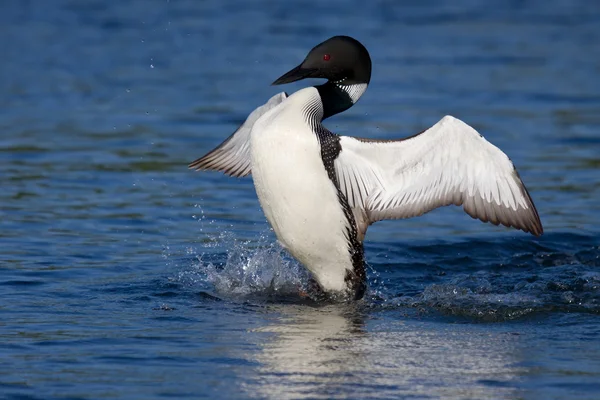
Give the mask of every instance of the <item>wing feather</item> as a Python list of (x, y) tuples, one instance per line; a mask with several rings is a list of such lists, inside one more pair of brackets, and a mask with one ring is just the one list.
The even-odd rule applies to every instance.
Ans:
[(254, 110), (240, 127), (220, 145), (202, 157), (197, 159), (188, 165), (190, 169), (199, 170), (209, 170), (220, 171), (231, 176), (238, 177), (243, 177), (251, 174), (250, 140), (250, 136), (253, 126), (258, 119), (267, 112), (278, 105), (288, 97), (284, 91), (274, 96), (265, 104)]
[(497, 225), (501, 224), (538, 235), (543, 234), (543, 228), (533, 201), (509, 158), (499, 149), (484, 139), (476, 130), (454, 117), (446, 116), (431, 128), (415, 136), (399, 141), (379, 141), (341, 136), (342, 151), (334, 163), (339, 180), (345, 182), (339, 185), (347, 197), (351, 207), (360, 209), (368, 218), (368, 224), (385, 219), (408, 218), (424, 214), (436, 208), (453, 204), (460, 206), (472, 217)]

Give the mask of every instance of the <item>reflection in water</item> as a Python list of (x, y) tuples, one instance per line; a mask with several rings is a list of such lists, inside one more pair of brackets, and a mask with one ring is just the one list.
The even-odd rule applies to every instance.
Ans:
[(505, 332), (494, 332), (491, 325), (481, 325), (481, 331), (477, 326), (408, 320), (380, 322), (353, 305), (333, 305), (317, 309), (301, 306), (283, 306), (272, 306), (283, 315), (272, 324), (259, 329), (270, 334), (256, 357), (260, 365), (258, 378), (245, 386), (247, 393), (254, 396), (282, 399), (303, 398), (345, 398), (349, 396), (361, 398), (396, 398), (403, 393), (413, 396), (488, 398), (508, 397), (513, 398), (519, 394), (517, 378), (527, 372), (520, 366), (515, 344), (516, 337)]

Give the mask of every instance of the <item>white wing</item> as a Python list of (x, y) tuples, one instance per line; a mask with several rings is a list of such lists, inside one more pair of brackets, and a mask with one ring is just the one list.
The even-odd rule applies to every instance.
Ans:
[(253, 126), (256, 121), (269, 110), (275, 107), (288, 97), (284, 91), (274, 96), (265, 104), (254, 110), (237, 130), (221, 144), (207, 154), (189, 164), (189, 169), (200, 170), (211, 170), (220, 171), (232, 176), (239, 177), (248, 176), (251, 172), (250, 143), (250, 134)]
[(363, 215), (362, 235), (368, 224), (381, 220), (417, 217), (438, 207), (454, 204), (461, 205), (470, 216), (484, 221), (516, 228), (537, 235), (543, 234), (542, 225), (532, 200), (510, 159), (499, 149), (484, 139), (476, 130), (454, 117), (446, 116), (431, 128), (415, 136), (397, 141), (381, 141), (341, 136), (340, 141), (342, 151), (334, 163), (339, 183), (356, 215)]

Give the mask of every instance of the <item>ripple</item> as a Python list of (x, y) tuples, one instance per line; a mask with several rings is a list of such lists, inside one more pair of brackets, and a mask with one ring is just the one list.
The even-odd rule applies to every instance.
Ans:
[[(596, 237), (569, 233), (554, 233), (539, 241), (526, 239), (483, 240), (479, 239), (453, 243), (433, 243), (404, 246), (392, 243), (376, 245), (378, 253), (384, 248), (395, 258), (406, 258), (407, 262), (369, 262), (369, 273), (370, 288), (362, 304), (369, 309), (402, 310), (414, 315), (440, 315), (464, 318), (484, 322), (498, 322), (551, 313), (579, 313), (600, 314), (600, 249), (596, 244)], [(293, 260), (266, 234), (257, 243), (234, 240), (234, 233), (225, 233), (213, 239), (210, 251), (196, 256), (197, 260), (180, 271), (174, 279), (187, 286), (200, 287), (220, 299), (237, 302), (301, 302), (307, 300), (300, 294), (306, 291), (309, 284), (308, 274), (303, 267)], [(564, 243), (576, 240), (584, 247), (573, 251)], [(367, 259), (372, 250), (367, 243)]]
[[(449, 2), (432, 7), (426, 2), (314, 2), (310, 8), (295, 2), (102, 1), (6, 1), (0, 14), (5, 39), (0, 88), (0, 264), (2, 271), (0, 317), (0, 391), (5, 398), (110, 398), (151, 399), (160, 397), (255, 398), (524, 398), (530, 388), (538, 398), (596, 398), (598, 389), (598, 270), (600, 175), (598, 171), (600, 108), (597, 52), (600, 15), (594, 2)], [(476, 127), (515, 162), (536, 203), (547, 233), (540, 239), (475, 222), (456, 208), (444, 208), (414, 219), (377, 224), (370, 229), (366, 250), (370, 289), (362, 302), (335, 304), (303, 297), (310, 280), (305, 270), (279, 247), (262, 214), (250, 179), (237, 180), (210, 173), (191, 173), (186, 165), (225, 139), (255, 106), (282, 89), (293, 93), (307, 81), (275, 89), (268, 85), (318, 41), (343, 32), (359, 38), (371, 51), (374, 75), (368, 91), (358, 106), (325, 122), (330, 129), (341, 134), (386, 138), (407, 136), (451, 113)]]

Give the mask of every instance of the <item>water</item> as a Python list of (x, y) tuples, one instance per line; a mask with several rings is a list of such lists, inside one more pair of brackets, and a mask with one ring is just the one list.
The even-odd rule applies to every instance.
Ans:
[[(4, 1), (0, 18), (3, 55), (0, 73), (0, 394), (6, 399), (301, 398), (600, 398), (600, 135), (600, 8), (593, 2), (456, 2), (445, 6), (432, 2), (328, 2), (66, 1)], [(378, 223), (370, 229), (366, 246), (370, 288), (365, 300), (353, 305), (313, 303), (297, 294), (307, 284), (306, 272), (277, 246), (256, 200), (250, 179), (235, 180), (215, 173), (192, 173), (185, 166), (228, 136), (251, 110), (278, 91), (268, 83), (297, 64), (311, 47), (335, 33), (355, 36), (370, 49), (375, 71), (369, 90), (356, 107), (327, 122), (330, 129), (343, 134), (387, 138), (411, 135), (450, 113), (471, 124), (512, 157), (535, 200), (547, 234), (540, 238), (474, 221), (455, 207), (438, 210), (417, 219)], [(293, 92), (306, 81), (284, 88)]]

